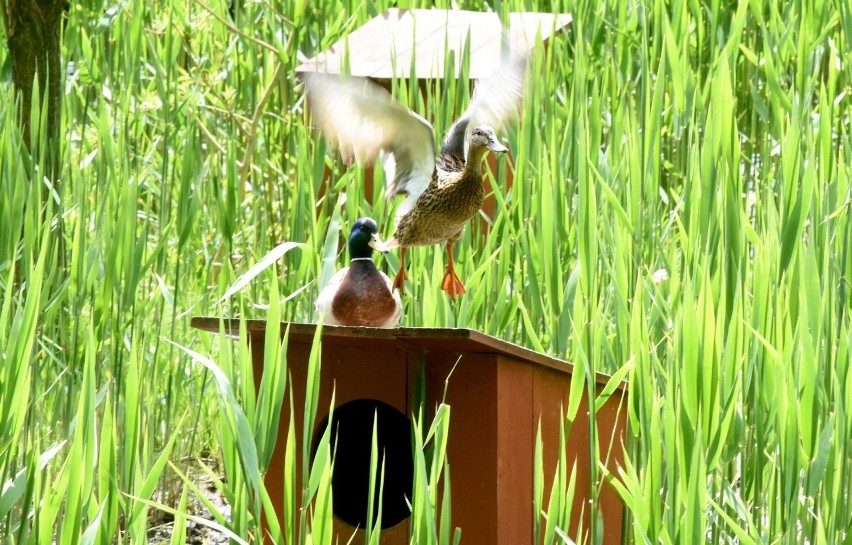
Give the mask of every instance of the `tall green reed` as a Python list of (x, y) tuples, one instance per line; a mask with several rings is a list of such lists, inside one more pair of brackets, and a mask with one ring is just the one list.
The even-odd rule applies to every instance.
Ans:
[[(851, 416), (843, 401), (850, 393), (852, 199), (848, 93), (852, 13), (844, 3), (578, 1), (557, 4), (577, 20), (571, 33), (534, 52), (534, 76), (522, 118), (508, 133), (512, 161), (499, 160), (494, 179), (495, 216), (468, 226), (457, 248), (458, 265), (471, 290), (454, 303), (437, 290), (445, 259), (439, 247), (411, 251), (413, 280), (403, 324), (472, 327), (573, 361), (588, 372), (628, 370), (631, 390), (628, 458), (617, 476), (595, 470), (619, 488), (628, 510), (628, 541), (842, 542), (849, 534)], [(258, 471), (267, 457), (283, 375), (270, 375), (269, 396), (255, 400), (246, 345), (207, 339), (188, 329), (187, 315), (211, 312), (312, 320), (312, 301), (341, 248), (339, 231), (360, 215), (372, 215), (389, 229), (392, 210), (378, 184), (371, 200), (362, 192), (363, 171), (345, 168), (307, 124), (295, 67), (390, 5), (382, 2), (237, 2), (156, 3), (130, 2), (74, 4), (69, 10), (62, 55), (73, 63), (63, 100), (62, 183), (46, 183), (18, 133), (8, 86), (0, 107), (0, 273), (0, 379), (0, 528), (19, 542), (110, 541), (121, 532), (130, 542), (146, 541), (150, 504), (181, 506), (192, 483), (184, 479), (199, 451), (222, 457), (235, 516), (216, 523), (251, 533), (268, 501), (251, 469), (248, 440), (223, 439), (237, 416), (223, 417), (214, 373), (201, 371), (181, 346), (216, 357), (254, 436)], [(465, 78), (443, 82), (423, 97), (406, 78), (395, 83), (394, 94), (424, 114), (441, 134), (469, 98)], [(233, 308), (213, 305), (235, 278), (281, 241), (304, 242), (310, 250), (288, 252), (281, 260), (277, 285), (268, 274), (249, 284)], [(461, 8), (505, 11), (552, 9), (537, 2), (464, 3)], [(283, 540), (292, 534), (302, 497), (285, 503), (291, 525), (280, 529)], [(399, 264), (391, 255), (380, 266), (390, 272)], [(597, 458), (601, 449), (593, 435), (588, 448)]]

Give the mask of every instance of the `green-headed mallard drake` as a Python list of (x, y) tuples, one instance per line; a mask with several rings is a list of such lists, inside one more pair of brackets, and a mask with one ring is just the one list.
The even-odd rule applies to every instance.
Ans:
[(396, 326), (400, 319), (402, 307), (399, 291), (393, 289), (390, 277), (377, 269), (372, 260), (372, 250), (386, 251), (385, 245), (378, 236), (378, 225), (372, 218), (365, 217), (357, 220), (350, 231), (348, 242), (350, 265), (336, 272), (317, 299), (316, 308), (319, 314), (324, 316), (324, 323), (330, 325), (358, 326), (391, 328)]
[(522, 101), (526, 63), (525, 59), (519, 57), (491, 77), (477, 84), (470, 106), (449, 130), (443, 142), (440, 157), (436, 160), (433, 128), (424, 118), (404, 107), (379, 86), (363, 80), (343, 80), (328, 75), (314, 74), (306, 76), (308, 99), (316, 121), (331, 142), (338, 145), (343, 156), (361, 161), (381, 155), (388, 184), (386, 196), (407, 195), (396, 211), (396, 229), (392, 238), (387, 241), (387, 248), (401, 247), (400, 264), (393, 286), (401, 290), (406, 277), (405, 252), (408, 247), (432, 245), (446, 241), (448, 258), (442, 287), (452, 298), (466, 291), (454, 268), (453, 247), (466, 223), (481, 209), (485, 194), (482, 184), (481, 160), (488, 150), (504, 154), (508, 149), (498, 141), (492, 125), (502, 124), (516, 115)]

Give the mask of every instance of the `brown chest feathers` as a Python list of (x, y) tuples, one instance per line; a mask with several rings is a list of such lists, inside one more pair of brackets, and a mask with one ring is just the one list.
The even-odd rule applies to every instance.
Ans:
[(331, 313), (341, 322), (347, 325), (373, 327), (381, 327), (398, 312), (396, 303), (385, 280), (371, 261), (360, 261), (356, 260), (351, 262), (349, 269), (331, 303)]

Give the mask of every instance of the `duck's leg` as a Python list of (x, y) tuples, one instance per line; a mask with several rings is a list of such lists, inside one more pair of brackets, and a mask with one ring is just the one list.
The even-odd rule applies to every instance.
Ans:
[(392, 287), (393, 290), (398, 290), (401, 295), (404, 294), (404, 282), (407, 277), (405, 262), (405, 255), (407, 248), (401, 245), (400, 250), (400, 262), (398, 270), (395, 276), (394, 281)]
[(442, 289), (452, 298), (453, 298), (466, 292), (465, 288), (455, 271), (453, 256), (453, 248), (455, 241), (447, 241), (446, 247), (448, 258), (445, 275), (443, 276)]

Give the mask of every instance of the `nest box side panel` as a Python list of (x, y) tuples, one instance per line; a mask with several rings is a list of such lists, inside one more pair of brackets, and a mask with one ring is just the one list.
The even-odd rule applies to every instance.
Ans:
[[(621, 391), (616, 391), (596, 413), (596, 422), (598, 433), (600, 457), (606, 461), (607, 469), (613, 474), (617, 475), (618, 467), (624, 465), (624, 449), (626, 445), (627, 413), (627, 394)], [(614, 488), (608, 484), (604, 483), (599, 497), (599, 501), (604, 518), (604, 528), (603, 545), (620, 545), (623, 531), (623, 519), (624, 505)]]
[[(563, 421), (563, 415), (568, 407), (571, 375), (561, 374), (543, 367), (535, 367), (533, 381), (533, 416), (536, 421), (541, 418), (543, 450), (544, 492), (545, 503), (549, 497), (559, 454), (559, 434)], [(587, 501), (591, 497), (589, 440), (590, 434), (588, 414), (589, 410), (588, 396), (584, 393), (567, 439), (566, 450), (567, 472), (576, 462), (576, 475), (575, 494), (571, 512), (571, 522), (569, 536), (574, 536), (581, 521), (580, 516), (583, 512), (582, 527), (588, 529), (591, 523)], [(596, 423), (600, 456), (608, 461), (608, 468), (615, 473), (616, 463), (623, 460), (622, 441), (624, 434), (626, 407), (618, 414), (618, 404), (622, 396), (617, 391), (596, 414)], [(603, 545), (616, 545), (621, 543), (623, 505), (612, 487), (605, 483), (598, 498), (598, 506), (604, 521)], [(613, 438), (612, 448), (610, 453), (610, 445)]]
[(533, 543), (533, 501), (534, 445), (537, 422), (532, 413), (532, 399), (534, 366), (514, 358), (498, 355), (497, 378), (497, 529), (498, 544), (505, 545), (524, 543)]
[[(290, 406), (289, 401), (291, 393), (295, 410), (294, 418), (296, 445), (296, 487), (301, 490), (302, 459), (301, 455), (302, 449), (303, 410), (305, 403), (305, 386), (307, 378), (307, 369), (311, 348), (308, 344), (292, 342), (288, 343), (287, 356), (288, 380), (280, 417), (278, 435), (269, 468), (264, 479), (264, 483), (271, 498), (284, 498), (284, 462), (287, 436), (290, 418)], [(264, 338), (260, 336), (251, 343), (253, 370), (256, 389), (259, 387), (264, 365)], [(278, 509), (278, 525), (284, 529), (283, 509)]]
[(456, 353), (438, 352), (426, 354), (427, 374), (427, 410), (432, 411), (444, 396), (445, 382), (450, 377), (446, 392), (446, 400), (451, 409), (447, 457), (452, 473), (452, 528), (461, 527), (463, 543), (497, 544), (497, 468), (496, 355), (487, 353)]

